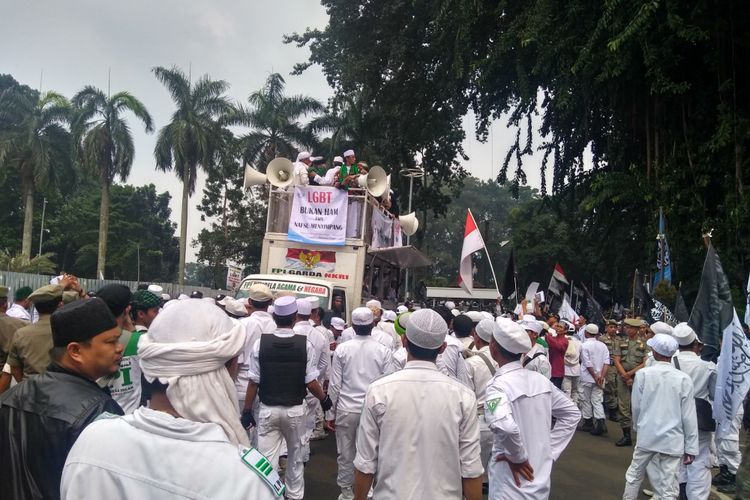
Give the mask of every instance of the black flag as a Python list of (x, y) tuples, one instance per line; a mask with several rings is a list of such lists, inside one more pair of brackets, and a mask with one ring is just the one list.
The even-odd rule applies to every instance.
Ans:
[[(510, 255), (507, 263), (502, 287), (502, 293), (505, 299), (509, 299), (516, 291), (516, 273), (514, 261), (514, 252), (512, 248), (510, 254)], [(514, 297), (518, 300), (520, 298)]]
[(697, 297), (689, 318), (689, 324), (693, 328), (704, 345), (701, 358), (715, 362), (718, 356), (723, 332), (727, 326), (732, 324), (734, 311), (729, 284), (718, 256), (712, 245), (709, 245), (701, 277), (700, 286)]
[(586, 300), (585, 315), (590, 323), (598, 324), (600, 331), (604, 331), (605, 325), (605, 318), (602, 309), (600, 305), (586, 287), (583, 285), (586, 296)]
[(635, 314), (640, 316), (650, 324), (660, 321), (674, 325), (676, 322), (674, 315), (664, 304), (649, 294), (644, 285), (640, 273), (636, 270), (635, 301)]
[(689, 319), (689, 313), (680, 290), (678, 291), (675, 304), (675, 317), (678, 322), (687, 322)]
[(634, 300), (635, 310), (632, 312), (637, 316), (641, 317), (650, 323), (653, 323), (654, 321), (651, 315), (651, 311), (654, 307), (654, 303), (651, 296), (645, 288), (642, 276), (638, 270), (636, 270), (635, 275)]

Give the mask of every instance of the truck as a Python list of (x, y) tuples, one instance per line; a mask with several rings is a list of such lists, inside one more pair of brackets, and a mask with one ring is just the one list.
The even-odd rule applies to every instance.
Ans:
[[(237, 297), (245, 297), (253, 283), (266, 283), (274, 292), (287, 291), (299, 297), (318, 296), (321, 306), (349, 321), (350, 311), (370, 298), (376, 298), (393, 308), (403, 284), (402, 269), (430, 265), (430, 260), (414, 247), (402, 244), (401, 228), (397, 218), (384, 211), (377, 199), (364, 189), (349, 189), (347, 199), (349, 215), (346, 222), (346, 238), (343, 245), (323, 245), (299, 241), (288, 234), (294, 188), (269, 185), (266, 229), (262, 246), (260, 273), (245, 276), (238, 287)], [(391, 227), (390, 234), (379, 233), (373, 240), (373, 213), (380, 220), (386, 219), (385, 227)], [(334, 187), (315, 186), (317, 192), (339, 189)]]

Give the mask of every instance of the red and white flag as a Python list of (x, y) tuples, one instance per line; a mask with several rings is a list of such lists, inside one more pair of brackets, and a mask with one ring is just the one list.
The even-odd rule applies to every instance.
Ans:
[(473, 289), (473, 266), (471, 256), (474, 252), (484, 249), (485, 245), (483, 239), (470, 210), (467, 214), (464, 237), (459, 270), (459, 283), (468, 293), (472, 293)]
[(566, 277), (562, 268), (559, 263), (556, 263), (548, 288), (548, 290), (554, 293), (559, 296), (562, 296), (564, 289), (561, 284), (569, 285), (570, 284)]

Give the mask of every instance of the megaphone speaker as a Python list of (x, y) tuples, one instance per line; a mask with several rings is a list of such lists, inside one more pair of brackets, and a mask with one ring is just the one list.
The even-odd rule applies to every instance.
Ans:
[(261, 173), (249, 165), (245, 165), (245, 169), (243, 187), (245, 190), (255, 185), (264, 185), (267, 181), (267, 176)]
[(373, 166), (367, 174), (361, 175), (358, 179), (359, 186), (367, 190), (370, 195), (374, 197), (380, 197), (386, 192), (388, 185), (387, 175), (384, 169), (379, 166)]
[(419, 227), (419, 223), (414, 211), (412, 213), (399, 217), (399, 221), (401, 225), (402, 232), (408, 236), (414, 235), (417, 231)]
[(291, 185), (293, 181), (294, 167), (293, 163), (288, 158), (276, 158), (268, 164), (266, 171), (266, 175), (270, 183), (276, 187), (283, 188)]

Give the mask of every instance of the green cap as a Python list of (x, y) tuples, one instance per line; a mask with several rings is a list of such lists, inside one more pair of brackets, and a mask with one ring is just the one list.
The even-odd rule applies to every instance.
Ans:
[(63, 292), (63, 288), (59, 285), (46, 285), (34, 291), (27, 297), (33, 302), (31, 303), (46, 302), (56, 300), (62, 300)]
[(136, 290), (133, 294), (131, 300), (131, 305), (134, 310), (138, 310), (145, 311), (152, 308), (160, 307), (162, 298), (147, 290)]
[(634, 318), (627, 318), (624, 320), (624, 324), (628, 326), (639, 328), (642, 326), (642, 320)]
[(33, 291), (31, 287), (25, 286), (16, 290), (14, 297), (14, 300), (17, 301), (24, 300), (30, 296), (32, 292)]
[(4, 286), (0, 286), (0, 299), (5, 298), (7, 298), (9, 294), (9, 288)]
[(398, 335), (402, 336), (406, 333), (406, 328), (407, 320), (412, 312), (406, 311), (398, 316), (394, 324), (394, 328)]

